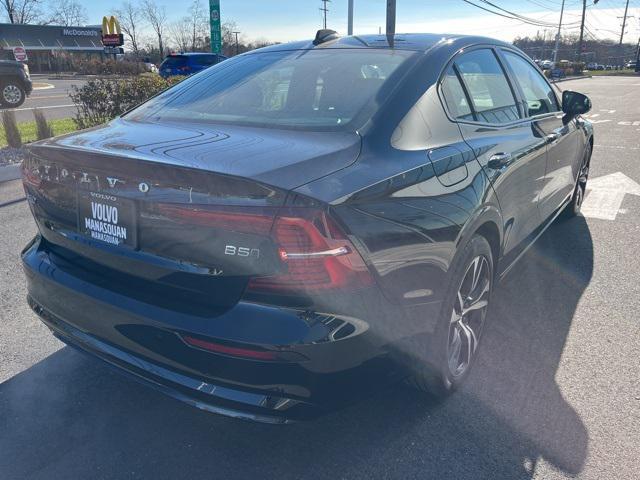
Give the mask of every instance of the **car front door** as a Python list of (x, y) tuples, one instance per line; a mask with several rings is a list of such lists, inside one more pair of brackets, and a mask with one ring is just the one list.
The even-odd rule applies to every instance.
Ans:
[(544, 183), (539, 195), (539, 208), (543, 220), (549, 219), (572, 195), (582, 158), (576, 119), (565, 120), (555, 93), (540, 71), (518, 53), (510, 50), (501, 49), (505, 64), (512, 74), (521, 95), (526, 116), (536, 123), (546, 141), (547, 147), (546, 169)]
[(459, 81), (466, 97), (465, 105), (469, 104), (468, 114), (455, 116), (464, 139), (473, 150), (477, 159), (491, 181), (499, 202), (503, 217), (504, 236), (503, 249), (506, 256), (515, 258), (529, 242), (529, 238), (541, 224), (537, 203), (539, 193), (543, 186), (546, 164), (545, 139), (535, 121), (524, 118), (518, 97), (493, 49), (488, 47), (468, 51), (455, 58), (442, 83), (442, 91), (450, 116), (454, 116), (452, 105), (452, 90), (447, 84)]

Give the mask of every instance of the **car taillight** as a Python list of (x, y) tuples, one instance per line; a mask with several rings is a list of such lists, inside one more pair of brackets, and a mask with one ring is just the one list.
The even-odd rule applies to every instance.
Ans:
[(361, 256), (336, 222), (323, 211), (314, 209), (298, 208), (288, 208), (281, 212), (276, 219), (271, 231), (271, 235), (278, 249), (278, 254), (281, 265), (281, 272), (272, 276), (251, 278), (247, 291), (254, 293), (267, 293), (284, 294), (309, 293), (333, 290), (358, 288), (372, 283), (371, 275)]
[(208, 226), (225, 231), (270, 237), (276, 250), (277, 258), (276, 274), (266, 276), (255, 276), (250, 279), (247, 289), (248, 293), (285, 295), (355, 289), (372, 284), (373, 280), (366, 264), (343, 230), (324, 210), (305, 207), (245, 207), (198, 205), (156, 204), (158, 213), (186, 225)]

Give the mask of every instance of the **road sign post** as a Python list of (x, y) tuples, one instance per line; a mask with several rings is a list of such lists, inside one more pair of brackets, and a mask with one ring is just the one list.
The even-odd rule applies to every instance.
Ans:
[(210, 10), (210, 41), (212, 53), (222, 54), (222, 37), (220, 15), (220, 0), (209, 0)]

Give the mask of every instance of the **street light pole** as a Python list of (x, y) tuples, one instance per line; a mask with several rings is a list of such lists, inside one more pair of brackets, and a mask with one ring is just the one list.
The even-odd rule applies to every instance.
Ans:
[(565, 0), (563, 0), (562, 3), (559, 23), (555, 41), (555, 47), (553, 57), (554, 68), (556, 63), (557, 59), (559, 45), (561, 33), (561, 29), (563, 17), (565, 2)]
[(236, 31), (231, 32), (234, 34), (235, 34), (235, 38), (236, 54), (237, 56), (239, 53), (239, 48), (238, 35), (242, 32)]

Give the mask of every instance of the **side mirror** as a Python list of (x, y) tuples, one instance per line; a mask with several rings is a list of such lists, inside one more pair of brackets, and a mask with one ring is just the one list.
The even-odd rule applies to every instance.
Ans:
[(571, 117), (586, 113), (591, 110), (592, 106), (590, 99), (587, 96), (577, 92), (565, 90), (562, 95), (562, 109), (564, 113)]

